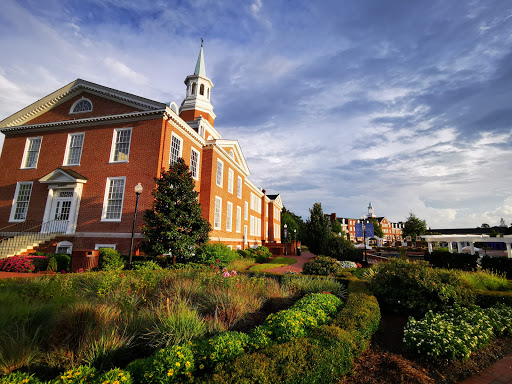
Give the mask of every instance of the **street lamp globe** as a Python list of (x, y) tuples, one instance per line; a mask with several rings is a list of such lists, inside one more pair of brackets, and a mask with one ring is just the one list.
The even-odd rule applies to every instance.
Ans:
[(135, 186), (134, 190), (137, 195), (139, 195), (143, 192), (143, 188), (140, 182)]

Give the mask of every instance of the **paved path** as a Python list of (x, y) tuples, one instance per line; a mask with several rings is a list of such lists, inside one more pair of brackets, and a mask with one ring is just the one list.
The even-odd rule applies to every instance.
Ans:
[[(297, 262), (293, 264), (281, 267), (270, 269), (265, 270), (265, 272), (281, 273), (290, 271), (300, 273), (302, 270), (303, 265), (315, 257), (311, 252), (307, 251), (301, 253), (301, 256), (287, 256), (287, 258), (292, 258), (297, 260)], [(284, 257), (283, 255), (279, 257)]]
[(497, 362), (493, 365), (485, 369), (481, 372), (460, 383), (461, 384), (512, 384), (512, 353), (501, 360)]
[(43, 276), (43, 274), (33, 273), (22, 273), (10, 272), (6, 272), (0, 271), (0, 279), (11, 278), (25, 278), (38, 277)]

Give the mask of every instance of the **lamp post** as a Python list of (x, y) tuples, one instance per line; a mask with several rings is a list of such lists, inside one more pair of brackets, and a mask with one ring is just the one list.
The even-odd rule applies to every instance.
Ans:
[(131, 269), (132, 262), (133, 248), (134, 238), (135, 224), (137, 213), (138, 204), (140, 195), (142, 193), (143, 189), (143, 188), (140, 182), (135, 186), (134, 190), (136, 194), (136, 201), (134, 213), (132, 226), (131, 241), (130, 249), (129, 254), (129, 265)]
[(368, 266), (367, 254), (366, 243), (366, 227), (365, 223), (366, 217), (363, 213), (361, 216), (361, 220), (363, 233), (363, 242), (364, 248), (365, 262)]
[(287, 224), (284, 224), (284, 229), (285, 245), (285, 256), (287, 256)]

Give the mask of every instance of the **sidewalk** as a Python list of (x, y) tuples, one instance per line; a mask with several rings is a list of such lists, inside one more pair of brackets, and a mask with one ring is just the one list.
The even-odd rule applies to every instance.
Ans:
[(512, 384), (512, 354), (511, 354), (500, 360), (493, 365), (485, 369), (481, 372), (467, 379), (459, 384)]
[(43, 274), (35, 273), (22, 273), (10, 272), (6, 272), (0, 271), (0, 279), (11, 278), (26, 278), (39, 277), (43, 276)]
[[(301, 256), (287, 256), (287, 258), (292, 258), (297, 260), (297, 262), (293, 264), (281, 267), (270, 269), (265, 270), (265, 272), (281, 273), (288, 272), (292, 272), (301, 273), (303, 265), (315, 257), (311, 252), (307, 251), (301, 253)], [(284, 257), (283, 255), (279, 257)]]

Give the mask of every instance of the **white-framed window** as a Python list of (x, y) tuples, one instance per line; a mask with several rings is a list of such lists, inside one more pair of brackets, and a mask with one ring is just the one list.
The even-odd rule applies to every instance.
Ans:
[(246, 200), (244, 203), (244, 220), (248, 220), (248, 203)]
[(132, 128), (117, 128), (119, 129), (114, 129), (111, 149), (110, 162), (128, 162), (129, 158)]
[(275, 239), (279, 239), (280, 237), (280, 225), (278, 224), (274, 224), (274, 237)]
[(221, 224), (222, 204), (222, 198), (215, 196), (215, 201), (214, 220), (214, 229), (220, 230), (221, 228)]
[(233, 205), (231, 202), (227, 202), (226, 224), (226, 231), (231, 232), (232, 230), (232, 221)]
[(183, 139), (173, 133), (172, 132), (171, 140), (170, 155), (169, 164), (171, 165), (175, 163), (178, 159), (182, 157), (183, 141)]
[(38, 159), (40, 151), (42, 141), (42, 137), (32, 137), (26, 139), (26, 143), (23, 157), (22, 161), (21, 168), (28, 168), (32, 169), (37, 167)]
[(93, 108), (93, 106), (92, 102), (88, 99), (84, 97), (82, 97), (82, 98), (76, 101), (72, 106), (69, 113), (72, 114), (83, 113), (88, 112), (92, 112)]
[(199, 126), (198, 130), (198, 134), (203, 138), (205, 137), (205, 131), (203, 126)]
[(242, 177), (240, 176), (238, 176), (237, 185), (237, 196), (238, 198), (242, 198)]
[(228, 171), (228, 192), (232, 194), (233, 192), (234, 173), (234, 172), (231, 168)]
[(191, 148), (190, 169), (193, 178), (197, 180), (199, 179), (199, 158), (200, 154), (199, 151), (198, 151), (193, 148)]
[(95, 250), (99, 250), (101, 248), (105, 248), (116, 249), (116, 244), (95, 244)]
[(255, 217), (252, 215), (250, 215), (250, 225), (249, 232), (251, 236), (254, 236), (255, 228)]
[(68, 134), (64, 162), (63, 164), (67, 166), (76, 165), (80, 165), (82, 151), (84, 140), (85, 133), (80, 133)]
[(251, 209), (259, 213), (261, 213), (261, 202), (259, 198), (254, 194), (251, 191)]
[(236, 215), (236, 232), (239, 233), (241, 232), (241, 215), (242, 215), (241, 211), (241, 207), (239, 206), (237, 206)]
[(108, 177), (107, 179), (104, 200), (102, 217), (101, 221), (121, 221), (125, 187), (126, 177)]
[(26, 220), (33, 184), (33, 181), (27, 182), (19, 182), (17, 183), (13, 200), (9, 222), (21, 222)]
[(73, 245), (71, 242), (67, 241), (62, 241), (57, 243), (55, 253), (60, 254), (72, 254), (72, 251)]
[(223, 183), (223, 163), (219, 158), (217, 161), (216, 184), (220, 187), (222, 187)]
[(242, 250), (241, 245), (237, 245), (236, 248), (236, 250), (241, 250), (241, 248)]

